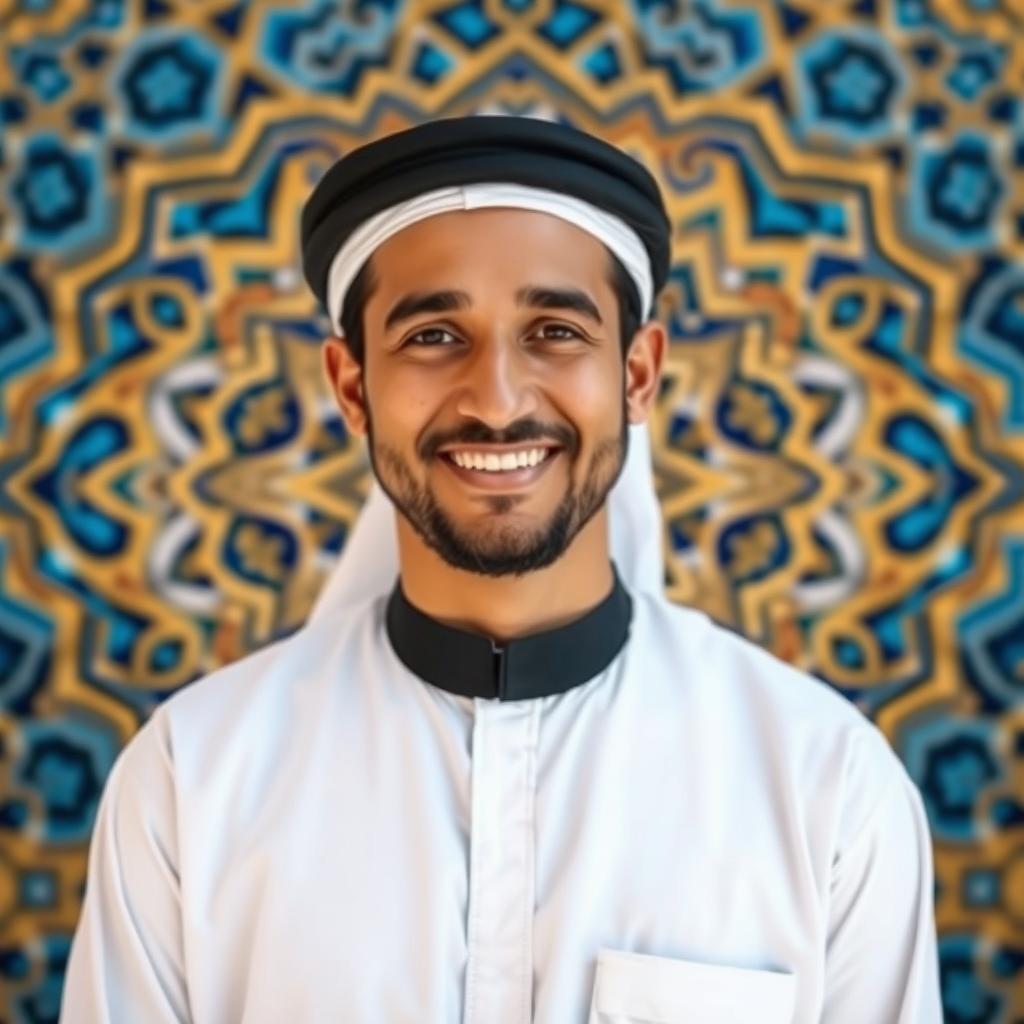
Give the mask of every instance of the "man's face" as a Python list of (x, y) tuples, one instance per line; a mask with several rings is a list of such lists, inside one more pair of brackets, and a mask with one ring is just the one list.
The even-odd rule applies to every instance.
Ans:
[[(365, 350), (362, 389), (370, 458), (379, 483), (424, 542), (454, 568), (491, 576), (527, 573), (554, 563), (604, 502), (624, 464), (628, 436), (617, 300), (609, 281), (609, 253), (593, 236), (553, 215), (515, 209), (446, 212), (417, 223), (393, 236), (373, 254), (376, 285), (364, 309)], [(535, 466), (503, 472), (461, 467), (455, 461), (528, 452), (542, 448), (546, 457)]]

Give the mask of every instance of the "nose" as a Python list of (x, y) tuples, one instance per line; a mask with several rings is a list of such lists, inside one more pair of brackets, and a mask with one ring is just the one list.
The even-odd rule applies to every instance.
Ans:
[(487, 423), (496, 430), (536, 412), (538, 405), (533, 369), (528, 365), (529, 355), (519, 351), (514, 339), (503, 337), (496, 330), (492, 336), (480, 342), (464, 365), (458, 387), (456, 410), (460, 415)]

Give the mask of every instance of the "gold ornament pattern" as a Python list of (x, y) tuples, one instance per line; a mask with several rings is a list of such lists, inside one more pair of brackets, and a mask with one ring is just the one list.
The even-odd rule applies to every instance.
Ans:
[(559, 119), (604, 137), (643, 161), (662, 185), (673, 227), (673, 269), (657, 310), (671, 332), (670, 358), (651, 425), (670, 599), (696, 607), (834, 686), (882, 728), (922, 792), (933, 835), (944, 1013), (955, 1024), (1004, 1024), (1024, 1020), (1024, 10), (1022, 0), (746, 0), (362, 0), (358, 3), (158, 0), (0, 0), (0, 948), (0, 1020), (55, 1021), (98, 797), (115, 755), (163, 699), (200, 676), (299, 627), (345, 540), (371, 484), (362, 442), (349, 437), (320, 375), (320, 344), (330, 330), (299, 272), (299, 212), (315, 181), (335, 159), (365, 141), (434, 117), (503, 111)]

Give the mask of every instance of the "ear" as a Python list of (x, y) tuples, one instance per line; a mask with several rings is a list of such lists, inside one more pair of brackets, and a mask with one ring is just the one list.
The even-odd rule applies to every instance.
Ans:
[(626, 401), (629, 423), (638, 424), (646, 421), (658, 393), (662, 367), (667, 345), (667, 337), (665, 327), (657, 320), (651, 320), (641, 326), (634, 335), (627, 352), (625, 368), (626, 380)]
[(352, 355), (343, 337), (331, 336), (324, 341), (322, 352), (323, 369), (329, 386), (350, 434), (365, 436), (367, 421), (363, 385), (363, 371)]

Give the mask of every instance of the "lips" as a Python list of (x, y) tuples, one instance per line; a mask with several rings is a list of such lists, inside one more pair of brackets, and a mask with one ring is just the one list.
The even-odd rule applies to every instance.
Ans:
[(443, 452), (438, 456), (445, 466), (462, 482), (481, 490), (494, 491), (504, 491), (526, 487), (538, 480), (559, 457), (562, 449), (553, 449), (543, 461), (532, 467), (524, 467), (511, 470), (490, 471), (469, 469), (458, 466), (451, 458), (450, 453)]

